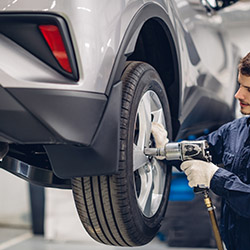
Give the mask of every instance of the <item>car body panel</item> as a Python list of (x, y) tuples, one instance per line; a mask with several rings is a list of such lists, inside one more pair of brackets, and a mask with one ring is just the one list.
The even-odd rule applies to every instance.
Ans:
[[(60, 16), (67, 26), (75, 56), (79, 74), (79, 80), (73, 80), (55, 70), (3, 34), (0, 34), (0, 85), (8, 94), (33, 120), (32, 122), (40, 124), (37, 132), (44, 131), (44, 138), (31, 135), (37, 131), (30, 130), (31, 123), (27, 124), (26, 132), (22, 133), (17, 123), (13, 128), (13, 135), (0, 124), (1, 140), (11, 143), (32, 144), (45, 145), (47, 152), (51, 159), (53, 167), (60, 176), (65, 178), (75, 176), (106, 174), (112, 174), (117, 170), (118, 158), (119, 111), (122, 85), (120, 79), (126, 62), (136, 51), (138, 40), (143, 29), (149, 20), (153, 20), (165, 36), (173, 58), (174, 71), (173, 83), (163, 82), (170, 99), (172, 94), (170, 89), (176, 89), (174, 97), (170, 101), (170, 107), (179, 124), (175, 139), (183, 139), (193, 134), (200, 134), (206, 129), (213, 129), (233, 118), (232, 110), (235, 86), (231, 85), (236, 81), (237, 67), (239, 57), (237, 47), (231, 43), (224, 29), (223, 20), (220, 15), (220, 11), (213, 13), (208, 13), (204, 6), (198, 0), (160, 0), (156, 1), (144, 0), (73, 0), (69, 1), (57, 0), (36, 1), (32, 0), (1, 0), (0, 5), (0, 14), (9, 14), (36, 15)], [(77, 163), (74, 171), (71, 169), (67, 171), (68, 165), (56, 160), (62, 153), (67, 151), (67, 146), (73, 154), (68, 154), (68, 160), (72, 161), (75, 155), (82, 155), (78, 159), (88, 158), (88, 151), (97, 159), (85, 161), (85, 168), (79, 168)], [(114, 124), (113, 128), (105, 130), (106, 136), (115, 140), (116, 148), (112, 147), (107, 151), (109, 147), (107, 139), (102, 138), (102, 123), (106, 129), (109, 123)], [(99, 168), (96, 162), (102, 162), (104, 151), (108, 162), (112, 162), (110, 167)], [(20, 138), (16, 133), (26, 134), (31, 131), (30, 136)], [(114, 112), (110, 107), (111, 103), (118, 103)], [(98, 147), (96, 142), (101, 142), (105, 141), (102, 148)], [(7, 114), (11, 109), (7, 108), (1, 117)], [(116, 156), (114, 160), (110, 160), (113, 154)], [(111, 117), (112, 121), (107, 121), (107, 117)]]
[[(52, 83), (48, 84), (39, 78), (35, 87), (40, 88), (71, 89), (104, 93), (106, 88), (106, 84), (109, 78), (116, 55), (122, 39), (127, 27), (133, 16), (143, 4), (143, 1), (111, 1), (107, 0), (103, 1), (72, 1), (68, 2), (62, 1), (40, 1), (21, 0), (13, 4), (9, 1), (1, 1), (0, 6), (0, 10), (8, 11), (33, 12), (55, 13), (61, 15), (67, 20), (76, 52), (80, 75), (80, 79), (75, 86), (65, 84), (60, 85), (58, 80), (56, 84)], [(28, 81), (22, 81), (22, 84), (18, 84), (19, 77), (10, 85), (8, 81), (0, 83), (5, 87), (25, 87), (27, 88), (34, 87), (33, 83)], [(30, 78), (37, 78), (35, 75)]]

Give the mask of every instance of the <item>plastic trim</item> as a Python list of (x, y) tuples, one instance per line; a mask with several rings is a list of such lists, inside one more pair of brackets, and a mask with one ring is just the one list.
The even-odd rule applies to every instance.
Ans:
[[(11, 13), (6, 14), (0, 14), (0, 32), (10, 39), (12, 40), (44, 62), (63, 75), (75, 81), (78, 81), (79, 75), (76, 59), (75, 53), (73, 47), (69, 29), (66, 22), (63, 17), (54, 14), (48, 13)], [(72, 70), (72, 73), (69, 73), (62, 68), (52, 53), (41, 32), (37, 26), (43, 24), (54, 24), (59, 28), (69, 59)]]
[(27, 164), (23, 162), (13, 158), (7, 156), (4, 159), (0, 164), (0, 167), (9, 172), (33, 184), (40, 185), (47, 187), (52, 187), (66, 189), (71, 189), (71, 181), (69, 180), (64, 180), (60, 179), (56, 176), (54, 174), (51, 170), (40, 168), (33, 166)]
[[(8, 90), (22, 105), (29, 115), (33, 115), (53, 136), (57, 138), (53, 143), (70, 143), (88, 145), (90, 144), (101, 120), (107, 101), (106, 95), (87, 92), (44, 89), (25, 89), (9, 88)], [(12, 124), (13, 127), (12, 132), (16, 134), (21, 138), (23, 143), (28, 143), (27, 139), (21, 131), (27, 128), (30, 132), (29, 137), (38, 137), (37, 135), (41, 131), (35, 129), (24, 121), (25, 127), (20, 127), (15, 123)], [(41, 140), (35, 142), (32, 140), (33, 144), (42, 144), (51, 143), (51, 141), (40, 136)], [(3, 113), (2, 117), (6, 117), (6, 123), (9, 118), (9, 113)], [(0, 131), (4, 124), (0, 124)], [(9, 111), (8, 106), (5, 110)]]
[[(148, 3), (143, 6), (136, 14), (129, 25), (124, 36), (115, 60), (106, 90), (106, 94), (109, 95), (112, 85), (120, 79), (123, 71), (125, 67), (125, 63), (128, 57), (133, 51), (138, 37), (140, 32), (139, 32), (144, 23), (148, 20), (152, 18), (156, 18), (156, 20), (162, 21), (162, 24), (170, 43), (173, 50), (173, 54), (176, 58), (178, 69), (178, 78), (180, 83), (181, 81), (180, 55), (177, 36), (171, 21), (168, 15), (160, 5), (152, 3)], [(130, 54), (127, 53), (130, 51)]]
[(113, 174), (118, 171), (119, 151), (120, 121), (121, 102), (122, 86), (122, 81), (113, 86), (109, 100), (106, 109), (99, 127), (91, 144), (89, 147), (79, 147), (71, 145), (46, 145), (44, 146), (50, 160), (51, 165), (54, 172), (58, 177), (63, 178), (82, 177), (86, 176), (107, 175)]

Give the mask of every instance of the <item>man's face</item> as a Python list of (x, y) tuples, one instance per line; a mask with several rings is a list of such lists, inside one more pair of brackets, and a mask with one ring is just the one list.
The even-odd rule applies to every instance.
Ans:
[(246, 76), (239, 73), (238, 76), (239, 89), (238, 90), (236, 94), (235, 93), (235, 98), (239, 100), (241, 109), (241, 113), (245, 115), (250, 115), (250, 76)]

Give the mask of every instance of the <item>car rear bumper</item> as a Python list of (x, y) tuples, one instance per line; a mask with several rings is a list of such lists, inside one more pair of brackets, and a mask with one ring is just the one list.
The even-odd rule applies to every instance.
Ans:
[(29, 89), (8, 89), (0, 88), (0, 114), (1, 120), (0, 127), (1, 141), (5, 141), (11, 143), (34, 144), (72, 143), (77, 144), (89, 145), (100, 122), (107, 102), (107, 96), (100, 94), (88, 93), (84, 92), (55, 90)]
[(18, 144), (39, 144), (43, 145), (48, 155), (54, 173), (61, 178), (68, 178), (82, 176), (109, 174), (115, 173), (118, 169), (119, 149), (119, 132), (122, 82), (120, 82), (113, 86), (110, 97), (100, 94), (73, 91), (51, 90), (23, 89), (5, 89), (0, 86), (0, 115), (1, 119), (0, 128), (0, 141)]

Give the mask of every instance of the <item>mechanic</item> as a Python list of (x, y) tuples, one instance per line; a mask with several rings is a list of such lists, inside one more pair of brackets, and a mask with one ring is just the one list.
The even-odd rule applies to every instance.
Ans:
[[(192, 160), (183, 162), (180, 167), (185, 173), (189, 182), (189, 187), (195, 187), (202, 184), (211, 189), (216, 194), (222, 197), (222, 206), (220, 226), (221, 236), (228, 250), (245, 250), (250, 249), (250, 116), (245, 116), (225, 124), (216, 131), (197, 140), (204, 139), (208, 141), (213, 163), (209, 163), (204, 161)], [(239, 88), (234, 97), (240, 101), (241, 113), (245, 115), (250, 115), (250, 52), (240, 61), (238, 77)], [(157, 124), (152, 124), (152, 132), (155, 138), (157, 147), (169, 141), (163, 141), (164, 136), (166, 136), (166, 131)], [(223, 163), (224, 167), (220, 168), (214, 164)]]

